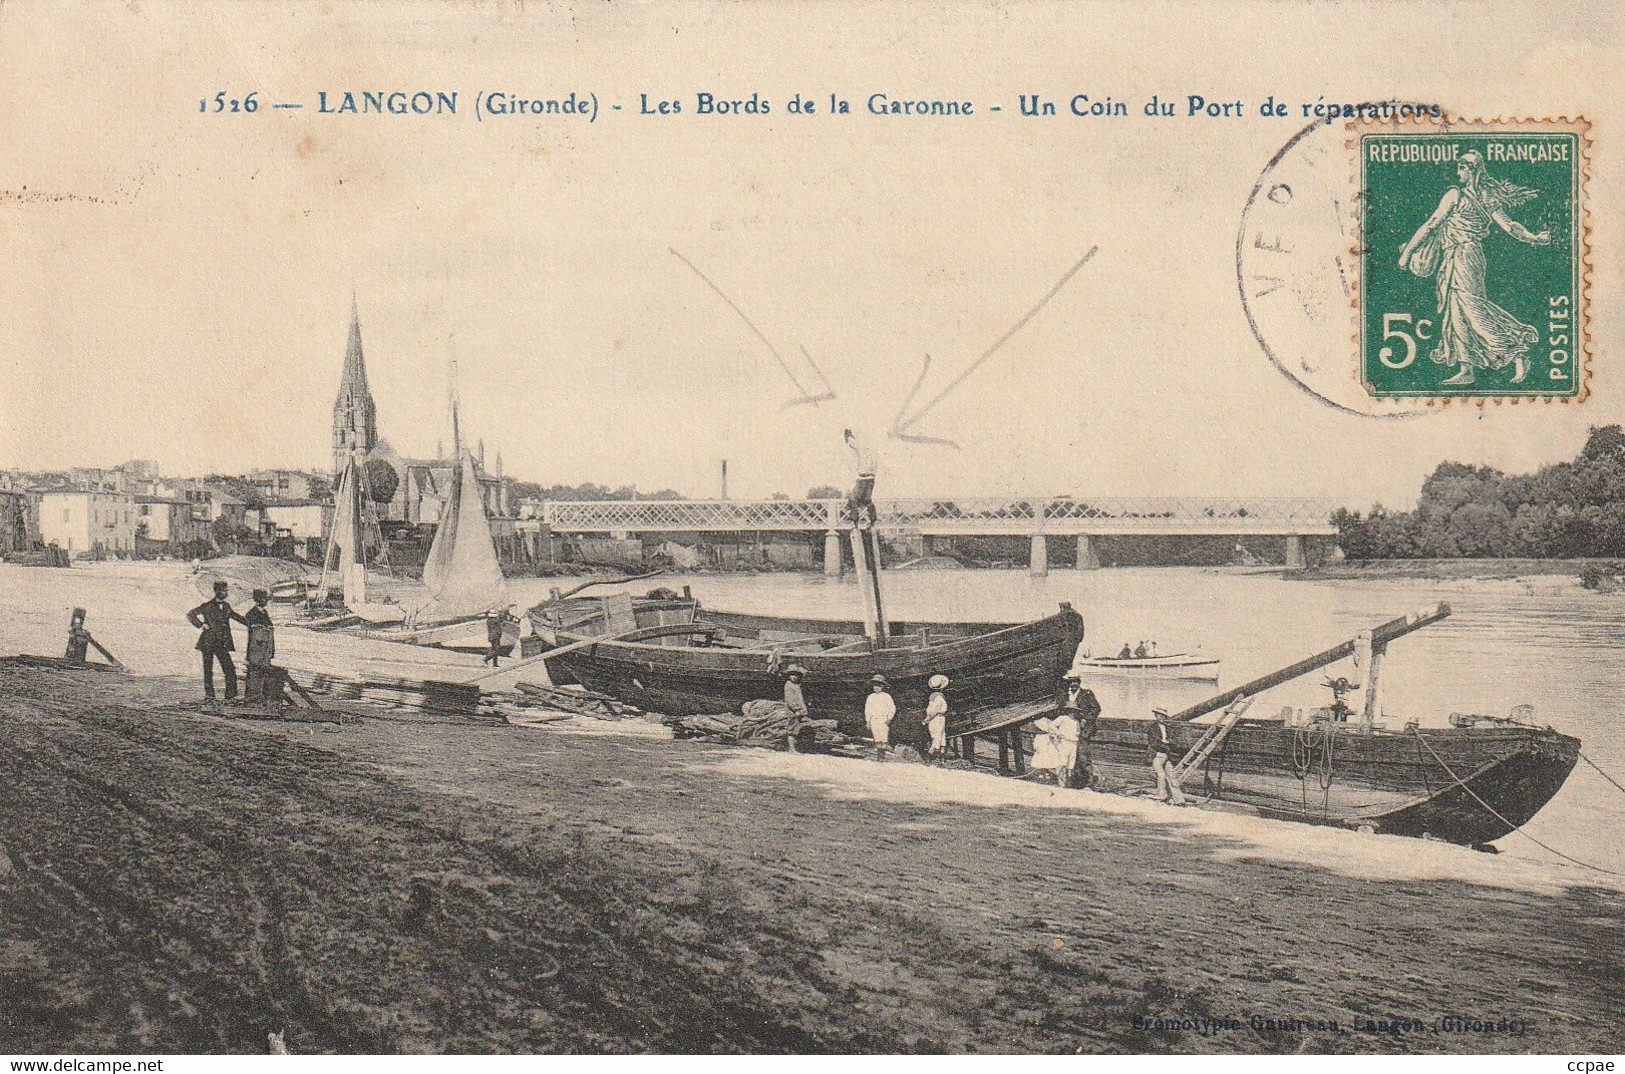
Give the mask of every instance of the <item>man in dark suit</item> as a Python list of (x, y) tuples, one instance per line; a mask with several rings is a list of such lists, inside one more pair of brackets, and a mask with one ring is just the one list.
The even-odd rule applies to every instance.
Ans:
[(227, 701), (237, 697), (237, 679), (235, 666), (231, 654), (235, 649), (231, 628), (232, 619), (247, 625), (247, 620), (233, 609), (227, 600), (228, 583), (218, 580), (214, 585), (214, 598), (187, 612), (188, 623), (202, 631), (195, 646), (202, 656), (203, 679), (206, 700), (215, 700), (213, 665), (217, 660), (225, 676)]
[(1073, 711), (1080, 724), (1076, 761), (1071, 773), (1073, 783), (1087, 789), (1092, 781), (1092, 754), (1090, 743), (1095, 736), (1102, 707), (1094, 692), (1082, 685), (1079, 673), (1069, 671), (1065, 677), (1065, 686), (1061, 693), (1060, 708)]

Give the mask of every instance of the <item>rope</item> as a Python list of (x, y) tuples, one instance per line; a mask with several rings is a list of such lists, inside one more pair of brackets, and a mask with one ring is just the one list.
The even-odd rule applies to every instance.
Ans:
[(1307, 814), (1309, 810), (1307, 799), (1307, 777), (1312, 770), (1316, 771), (1317, 782), (1323, 792), (1322, 814), (1329, 812), (1329, 794), (1333, 779), (1333, 762), (1336, 730), (1329, 725), (1314, 724), (1306, 727), (1295, 728), (1293, 754), (1294, 773), (1300, 781), (1300, 796), (1302, 809)]
[(1625, 793), (1625, 786), (1623, 786), (1583, 753), (1578, 756), (1616, 788)]
[(1582, 867), (1613, 876), (1625, 875), (1578, 859), (1559, 851), (1524, 831), (1521, 825), (1514, 824), (1486, 802), (1464, 782), (1453, 771), (1421, 734), (1419, 729), (1413, 727), (1412, 732), (1454, 782), (1470, 795), (1474, 800), (1493, 816), (1511, 829), (1550, 853)]

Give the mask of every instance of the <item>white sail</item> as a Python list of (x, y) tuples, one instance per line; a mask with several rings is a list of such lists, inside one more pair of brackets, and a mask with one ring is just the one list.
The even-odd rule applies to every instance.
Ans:
[(493, 608), (508, 607), (507, 587), (495, 554), (493, 540), (472, 458), (460, 449), (450, 487), (424, 570), (424, 580), (430, 594), (428, 602), (417, 610), (418, 623), (475, 615)]
[(321, 591), (328, 592), (329, 577), (335, 575), (343, 592), (344, 604), (353, 609), (366, 602), (365, 538), (366, 530), (362, 515), (360, 470), (353, 457), (347, 463), (336, 494), (333, 525), (325, 558)]

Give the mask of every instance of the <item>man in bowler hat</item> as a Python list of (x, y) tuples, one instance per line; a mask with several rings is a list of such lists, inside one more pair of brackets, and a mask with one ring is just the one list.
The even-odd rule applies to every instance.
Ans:
[(231, 654), (235, 649), (231, 628), (232, 619), (247, 625), (247, 620), (233, 609), (227, 600), (228, 583), (218, 580), (214, 585), (214, 598), (187, 612), (188, 623), (202, 631), (195, 647), (201, 653), (205, 699), (211, 701), (215, 699), (213, 665), (217, 660), (225, 676), (226, 699), (231, 700), (237, 697), (237, 674)]

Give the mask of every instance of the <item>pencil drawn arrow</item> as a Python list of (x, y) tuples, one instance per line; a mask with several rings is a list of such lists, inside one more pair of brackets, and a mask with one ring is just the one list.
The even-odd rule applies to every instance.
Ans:
[(816, 405), (820, 402), (834, 400), (836, 396), (833, 386), (807, 350), (805, 346), (801, 344), (800, 349), (807, 362), (824, 385), (825, 391), (815, 395), (810, 394), (783, 404), (780, 409), (781, 412), (800, 405)]
[(767, 348), (799, 394), (781, 409), (810, 404), (816, 406), (819, 402), (836, 398), (828, 381), (809, 355), (807, 359), (824, 384), (825, 392), (816, 394), (808, 391), (786, 360), (750, 317), (714, 282), (701, 271), (695, 264), (674, 248), (668, 248), (670, 253), (684, 264), (722, 300), (728, 307), (734, 311), (751, 331)]
[[(1098, 246), (1090, 248), (1031, 309), (985, 351), (980, 357), (964, 370), (911, 417), (904, 422), (901, 409), (890, 434), (897, 439), (909, 439), (908, 430), (919, 422), (999, 351), (1004, 345), (1036, 316), (1097, 253)], [(929, 357), (920, 379), (910, 397), (910, 401), (918, 391), (929, 368)], [(923, 442), (953, 443), (930, 438), (919, 438)]]
[(928, 353), (924, 359), (922, 370), (913, 387), (903, 401), (893, 419), (890, 432), (892, 438), (913, 443), (945, 445), (959, 451), (960, 446), (957, 442), (947, 439), (907, 433), (901, 423), (904, 413), (916, 397), (928, 376), (931, 365), (931, 359)]

